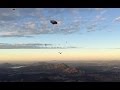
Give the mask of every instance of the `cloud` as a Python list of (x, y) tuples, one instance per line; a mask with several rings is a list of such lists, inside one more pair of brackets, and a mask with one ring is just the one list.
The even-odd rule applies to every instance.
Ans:
[(31, 29), (35, 29), (35, 25), (37, 25), (33, 22), (26, 22), (25, 25), (26, 28)]
[(104, 10), (104, 8), (93, 8), (98, 11)]
[[(106, 16), (105, 18), (104, 15), (107, 11), (103, 9), (101, 11), (101, 8), (99, 14), (94, 17), (90, 22), (90, 24), (89, 22), (87, 26), (86, 24), (87, 32), (93, 32), (93, 31), (105, 29), (107, 25), (106, 25), (102, 23), (106, 20)], [(99, 10), (99, 9), (98, 8), (98, 10)]]
[[(16, 8), (16, 10), (12, 10), (12, 8), (1, 8), (0, 11), (0, 37), (25, 37), (34, 35), (47, 34), (69, 34), (77, 32), (81, 30), (83, 30), (83, 28), (91, 29), (95, 29), (101, 26), (98, 24), (106, 19), (103, 15), (106, 12), (105, 9), (101, 8)], [(80, 13), (81, 12), (85, 13), (89, 11), (91, 12), (91, 10), (97, 12), (95, 11), (99, 12), (99, 15), (96, 16), (90, 20), (87, 19), (88, 17), (81, 16)], [(56, 25), (52, 25), (50, 22), (51, 19), (53, 19), (57, 21), (59, 23)], [(67, 15), (69, 16), (64, 16)]]
[(6, 38), (13, 37), (33, 37), (33, 36), (21, 35), (0, 35), (0, 37), (8, 37)]
[(52, 44), (45, 44), (35, 43), (21, 44), (12, 44), (4, 43), (0, 43), (0, 49), (67, 49), (72, 48), (76, 48), (78, 47), (68, 46), (69, 47), (56, 46)]
[(113, 20), (116, 21), (120, 22), (120, 16), (116, 18)]

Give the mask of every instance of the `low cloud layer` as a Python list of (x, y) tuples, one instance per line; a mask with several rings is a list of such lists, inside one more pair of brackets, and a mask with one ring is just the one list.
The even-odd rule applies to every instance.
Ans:
[(64, 47), (54, 45), (52, 44), (43, 44), (35, 43), (21, 44), (10, 44), (4, 43), (0, 43), (0, 49), (64, 49), (73, 48), (78, 48), (76, 47), (69, 46), (67, 47), (62, 46)]

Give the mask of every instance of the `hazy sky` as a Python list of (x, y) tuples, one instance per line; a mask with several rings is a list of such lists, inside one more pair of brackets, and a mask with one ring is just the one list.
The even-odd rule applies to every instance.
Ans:
[[(12, 9), (14, 8), (0, 8), (0, 61), (13, 61), (22, 60), (20, 61), (39, 60), (72, 60), (120, 60), (120, 8), (15, 8), (15, 10)], [(50, 23), (50, 20), (55, 20), (59, 23), (55, 25), (54, 25)], [(64, 52), (61, 54), (57, 53), (59, 52)]]

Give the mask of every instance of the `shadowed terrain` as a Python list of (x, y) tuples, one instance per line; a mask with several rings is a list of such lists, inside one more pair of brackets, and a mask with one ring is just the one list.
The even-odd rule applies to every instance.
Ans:
[(106, 81), (115, 82), (119, 82), (120, 80), (120, 61), (111, 61), (107, 62), (107, 61), (105, 62), (70, 62), (63, 62), (65, 63), (59, 62), (42, 62), (27, 64), (14, 64), (6, 63), (0, 64), (0, 82), (108, 82)]

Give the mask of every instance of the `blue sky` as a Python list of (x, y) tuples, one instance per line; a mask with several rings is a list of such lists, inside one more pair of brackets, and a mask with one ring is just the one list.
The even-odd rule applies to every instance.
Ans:
[[(66, 46), (66, 42), (67, 40), (67, 44), (74, 45), (76, 46), (74, 47), (81, 47), (98, 48), (96, 47), (103, 48), (108, 48), (106, 47), (115, 48), (119, 48), (119, 37), (120, 29), (119, 31), (120, 17), (119, 19), (120, 13), (120, 9), (118, 8), (69, 8), (21, 8), (17, 8), (13, 11), (12, 8), (1, 8), (1, 13), (0, 18), (2, 19), (0, 22), (0, 33), (1, 31), (0, 38), (0, 43), (8, 43), (12, 44), (23, 43), (44, 43), (61, 44), (62, 46)], [(50, 22), (51, 19), (58, 21), (58, 25), (52, 25)], [(27, 36), (31, 36), (32, 37), (27, 37)]]
[[(77, 49), (73, 51), (76, 52), (82, 49), (82, 51), (88, 49), (89, 52), (91, 52), (90, 50), (96, 49), (97, 50), (101, 49), (103, 50), (110, 49), (112, 53), (112, 50), (119, 50), (120, 48), (120, 8), (15, 8), (15, 10), (12, 10), (12, 8), (1, 8), (0, 11), (0, 49), (21, 49), (21, 48), (26, 50), (26, 48), (28, 49), (45, 49), (45, 47), (50, 48), (52, 48), (48, 51), (51, 51), (57, 47), (72, 50), (73, 48), (71, 47), (75, 47)], [(55, 20), (59, 23), (56, 25), (52, 25), (49, 20)], [(52, 44), (50, 45), (44, 46), (46, 45), (44, 44)], [(40, 44), (37, 46), (34, 44)], [(30, 46), (27, 45), (29, 44)]]
[[(16, 8), (16, 10), (12, 10), (12, 8), (8, 8), (2, 9), (1, 7), (0, 12), (1, 12), (0, 19), (1, 17), (0, 26), (0, 33), (1, 31), (0, 38), (0, 43), (20, 44), (29, 43), (49, 43), (64, 46), (69, 45), (67, 44), (72, 45), (76, 47), (81, 47), (98, 48), (96, 47), (103, 48), (108, 48), (106, 47), (115, 48), (119, 48), (119, 40), (120, 26), (119, 28), (120, 21), (120, 17), (119, 19), (120, 13), (120, 9), (118, 8)], [(50, 22), (51, 19), (58, 21), (58, 25), (52, 25)], [(27, 37), (27, 36), (31, 36), (32, 37)]]

